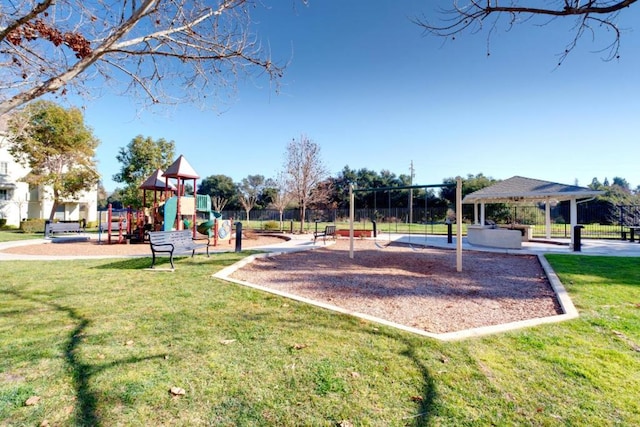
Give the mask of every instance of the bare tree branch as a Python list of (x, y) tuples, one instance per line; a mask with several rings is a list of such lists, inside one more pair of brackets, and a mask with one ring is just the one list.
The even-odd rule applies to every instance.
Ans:
[(536, 7), (525, 5), (529, 2), (537, 3), (533, 0), (504, 0), (499, 4), (498, 0), (465, 0), (461, 2), (457, 0), (453, 0), (452, 9), (440, 11), (445, 17), (441, 24), (435, 24), (424, 18), (415, 19), (414, 23), (422, 27), (427, 33), (448, 39), (454, 39), (458, 35), (468, 31), (475, 33), (482, 31), (485, 23), (489, 18), (493, 17), (488, 36), (488, 44), (497, 27), (501, 16), (508, 17), (508, 28), (537, 16), (547, 17), (554, 19), (565, 17), (572, 17), (577, 19), (574, 29), (575, 35), (561, 54), (559, 63), (563, 62), (586, 32), (590, 32), (595, 36), (596, 27), (613, 32), (613, 40), (598, 52), (608, 52), (604, 60), (611, 60), (619, 57), (621, 34), (617, 21), (618, 14), (638, 1), (636, 0), (559, 0), (548, 2), (549, 7)]
[(281, 76), (282, 68), (274, 64), (249, 29), (251, 22), (248, 11), (253, 2), (249, 0), (149, 0), (113, 2), (106, 0), (87, 2), (80, 0), (45, 0), (41, 3), (31, 0), (14, 3), (0, 3), (0, 83), (3, 89), (0, 93), (0, 116), (48, 93), (65, 93), (69, 88), (80, 92), (87, 89), (87, 81), (95, 79), (133, 97), (140, 93), (144, 104), (192, 102), (211, 105), (210, 97), (219, 89), (234, 84), (240, 72), (250, 74), (257, 70), (263, 72), (272, 82)]
[(328, 174), (327, 169), (321, 157), (321, 150), (319, 145), (314, 142), (305, 135), (302, 135), (298, 140), (294, 139), (287, 145), (285, 157), (284, 173), (286, 177), (286, 187), (288, 188), (300, 211), (300, 233), (304, 231), (305, 214), (308, 206), (314, 203), (322, 203), (326, 201), (326, 194), (318, 190), (318, 184), (325, 179)]
[(23, 16), (22, 16), (10, 23), (5, 27), (0, 30), (0, 41), (4, 41), (8, 34), (10, 33), (31, 20), (46, 10), (55, 3), (55, 0), (46, 0), (41, 3), (36, 4), (34, 8)]

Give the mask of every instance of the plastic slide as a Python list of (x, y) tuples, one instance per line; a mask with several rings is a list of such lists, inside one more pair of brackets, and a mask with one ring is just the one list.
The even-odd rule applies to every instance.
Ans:
[(177, 212), (177, 197), (173, 196), (166, 200), (164, 206), (164, 214), (163, 231), (170, 231), (173, 229), (176, 218)]

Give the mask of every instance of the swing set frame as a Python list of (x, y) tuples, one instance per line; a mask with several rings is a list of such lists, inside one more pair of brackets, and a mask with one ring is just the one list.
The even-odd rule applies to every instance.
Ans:
[(358, 192), (371, 192), (396, 190), (417, 189), (439, 188), (448, 187), (456, 187), (456, 271), (462, 272), (462, 181), (461, 177), (456, 177), (456, 184), (436, 184), (416, 185), (372, 188), (356, 189), (352, 183), (349, 187), (349, 213), (349, 236), (350, 244), (349, 255), (350, 259), (354, 259), (354, 234), (355, 212), (355, 205), (354, 194)]

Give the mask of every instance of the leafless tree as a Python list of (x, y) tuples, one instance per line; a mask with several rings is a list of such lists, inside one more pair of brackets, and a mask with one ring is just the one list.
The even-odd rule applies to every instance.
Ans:
[[(94, 0), (25, 0), (0, 2), (0, 116), (43, 95), (53, 93), (61, 96), (71, 89), (85, 97), (107, 85), (146, 104), (193, 102), (204, 103), (221, 88), (233, 84), (241, 73), (262, 72), (275, 82), (283, 70), (273, 62), (249, 29), (249, 10), (256, 6), (252, 0)], [(99, 89), (92, 89), (91, 80)]]
[[(618, 20), (619, 13), (634, 4), (638, 0), (553, 0), (542, 2), (535, 0), (452, 0), (452, 8), (440, 11), (445, 16), (441, 24), (435, 24), (425, 18), (414, 20), (427, 32), (444, 38), (453, 39), (458, 35), (466, 31), (476, 33), (487, 29), (488, 47), (491, 36), (502, 23), (507, 29), (537, 17), (547, 19), (539, 24), (544, 26), (554, 19), (564, 17), (574, 19), (574, 35), (560, 55), (559, 65), (563, 62), (584, 35), (589, 33), (594, 38), (598, 30), (608, 32), (612, 39), (599, 52), (606, 52), (605, 61), (619, 58), (622, 28), (619, 27)], [(501, 22), (502, 17), (507, 18)]]
[(238, 189), (238, 198), (247, 215), (246, 220), (249, 221), (249, 216), (250, 212), (256, 204), (264, 186), (265, 180), (264, 176), (260, 175), (249, 175), (249, 177), (243, 178)]
[(279, 211), (280, 230), (283, 231), (283, 218), (285, 209), (290, 205), (293, 199), (293, 196), (287, 184), (286, 176), (281, 172), (275, 180), (268, 180), (270, 181), (266, 184), (273, 189), (271, 196), (272, 200), (270, 204), (270, 207)]
[(225, 198), (220, 196), (211, 196), (211, 199), (213, 210), (217, 212), (221, 212), (224, 208), (228, 202), (228, 199)]
[(300, 211), (300, 233), (304, 232), (304, 226), (306, 210), (307, 206), (313, 203), (324, 203), (327, 197), (326, 193), (318, 190), (318, 184), (328, 175), (328, 171), (321, 158), (320, 146), (303, 134), (298, 140), (294, 139), (287, 145), (285, 164), (285, 169), (287, 185)]

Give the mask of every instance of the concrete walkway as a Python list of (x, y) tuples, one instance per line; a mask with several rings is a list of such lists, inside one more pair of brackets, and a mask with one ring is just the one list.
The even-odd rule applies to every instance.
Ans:
[[(531, 242), (523, 242), (523, 249), (506, 249), (492, 248), (472, 245), (468, 243), (467, 238), (463, 236), (462, 241), (462, 245), (463, 253), (465, 250), (484, 251), (513, 254), (537, 254), (552, 253), (582, 255), (600, 255), (623, 256), (640, 257), (640, 243), (616, 240), (582, 239), (581, 251), (577, 252), (570, 246), (570, 239), (535, 240)], [(391, 234), (391, 240), (407, 244), (425, 246), (429, 246), (454, 249), (456, 248), (456, 237), (453, 238), (453, 243), (449, 244), (446, 236), (422, 235), (418, 236), (414, 235), (395, 235)], [(378, 238), (378, 243), (384, 244), (390, 238), (386, 234)]]
[[(605, 240), (583, 239), (580, 253), (573, 251), (568, 239), (554, 239), (548, 242), (540, 240), (523, 243), (523, 249), (500, 249), (475, 246), (468, 243), (466, 237), (463, 237), (462, 246), (463, 250), (485, 251), (514, 254), (535, 254), (550, 253), (592, 255), (606, 255), (640, 257), (640, 243), (634, 243), (618, 240)], [(452, 249), (456, 249), (456, 239), (453, 237), (453, 243), (447, 243), (447, 236), (423, 235), (383, 234), (376, 239), (372, 239), (372, 248), (374, 242), (380, 245), (393, 241), (411, 245), (418, 249), (424, 246)], [(289, 240), (265, 246), (250, 248), (273, 252), (289, 252), (313, 249), (322, 247), (326, 244), (320, 240), (314, 244), (311, 234), (302, 235), (294, 234), (288, 236)], [(132, 255), (128, 256), (118, 255), (72, 255), (66, 256), (13, 254), (0, 252), (0, 261), (7, 260), (60, 260), (138, 257), (151, 255)], [(26, 240), (0, 243), (0, 251), (12, 247), (39, 244), (51, 244), (50, 240), (45, 239)], [(332, 245), (333, 241), (327, 241), (326, 245)], [(233, 251), (234, 247), (228, 250)]]
[[(100, 259), (130, 258), (137, 257), (151, 257), (151, 253), (140, 255), (38, 255), (16, 254), (1, 252), (5, 249), (16, 247), (32, 245), (53, 244), (50, 239), (31, 239), (27, 240), (4, 242), (0, 242), (0, 261), (17, 260), (49, 261), (56, 260)], [(290, 238), (274, 244), (258, 247), (244, 248), (247, 249), (257, 249), (272, 252), (289, 252), (313, 249), (325, 246), (321, 240), (314, 244), (312, 235), (286, 235)], [(228, 252), (236, 250), (234, 246), (230, 246), (227, 250), (212, 249), (210, 253), (223, 252)], [(334, 243), (327, 241), (326, 246)], [(98, 237), (91, 235), (92, 240)], [(59, 243), (61, 246), (65, 243)]]

